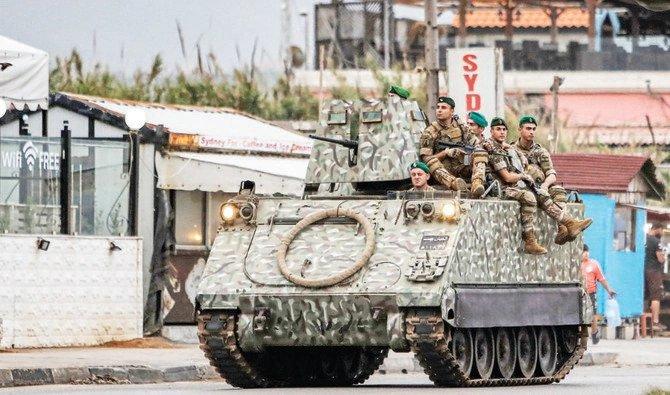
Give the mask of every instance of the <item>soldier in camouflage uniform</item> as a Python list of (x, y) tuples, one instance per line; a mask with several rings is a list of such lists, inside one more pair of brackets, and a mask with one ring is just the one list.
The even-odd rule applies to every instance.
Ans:
[(466, 121), (471, 133), (475, 135), (482, 143), (485, 139), (483, 133), (485, 129), (488, 125), (486, 118), (481, 114), (477, 112), (470, 112)]
[(518, 201), (521, 206), (522, 237), (525, 244), (525, 253), (538, 255), (544, 254), (548, 251), (538, 243), (534, 224), (539, 199), (539, 207), (558, 223), (564, 225), (570, 237), (575, 237), (592, 223), (591, 219), (578, 220), (574, 219), (558, 205), (554, 204), (550, 197), (538, 199), (536, 193), (530, 185), (534, 185), (534, 179), (528, 174), (523, 171), (528, 163), (525, 157), (516, 147), (504, 145), (507, 134), (507, 126), (502, 118), (494, 118), (491, 122), (491, 138), (482, 145), (488, 150), (490, 165), (494, 176), (500, 181), (504, 197)]
[[(463, 178), (471, 178), (471, 196), (476, 198), (481, 196), (484, 192), (485, 174), (486, 165), (488, 161), (486, 151), (481, 148), (479, 140), (468, 130), (467, 126), (454, 115), (455, 101), (450, 97), (439, 97), (436, 112), (437, 121), (428, 126), (421, 135), (420, 142), (420, 158), (429, 166), (431, 174), (439, 183), (453, 190), (465, 190), (467, 186)], [(443, 142), (456, 143), (474, 146), (478, 148), (472, 153), (472, 164), (465, 162), (466, 154), (461, 148), (447, 148), (438, 152), (435, 147), (437, 142)]]
[(428, 181), (430, 178), (430, 171), (428, 165), (420, 161), (416, 161), (411, 164), (409, 168), (412, 187), (407, 191), (436, 191), (432, 186), (428, 185)]
[[(521, 117), (519, 121), (519, 131), (520, 137), (513, 145), (525, 155), (528, 161), (526, 171), (540, 187), (542, 193), (538, 194), (538, 199), (542, 205), (546, 199), (549, 198), (560, 207), (564, 208), (567, 201), (567, 194), (565, 189), (561, 186), (556, 184), (556, 173), (549, 152), (539, 144), (534, 141), (535, 133), (537, 126), (537, 122), (534, 117), (527, 115)], [(559, 224), (555, 240), (555, 243), (561, 245), (574, 239), (569, 235), (565, 226)]]

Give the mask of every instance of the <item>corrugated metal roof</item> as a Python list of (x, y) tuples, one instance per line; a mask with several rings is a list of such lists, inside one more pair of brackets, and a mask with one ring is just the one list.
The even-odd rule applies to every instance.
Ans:
[(68, 93), (59, 93), (68, 98), (113, 115), (122, 117), (129, 109), (138, 108), (145, 112), (148, 126), (152, 128), (159, 124), (164, 126), (168, 132), (191, 134), (216, 138), (221, 141), (225, 149), (266, 152), (284, 154), (309, 154), (312, 146), (312, 141), (306, 137), (281, 128), (271, 123), (250, 115), (233, 109), (223, 108), (152, 103), (113, 99)]
[[(468, 10), (466, 16), (466, 26), (469, 28), (504, 28), (506, 25), (506, 17), (503, 10), (497, 7), (493, 8), (481, 8), (477, 8)], [(518, 12), (514, 11), (513, 24), (514, 28), (551, 28), (551, 20), (544, 8), (537, 8), (521, 7)], [(579, 7), (565, 7), (557, 20), (557, 26), (560, 28), (588, 28), (588, 13)], [(453, 27), (459, 27), (459, 18), (457, 14), (453, 20)]]
[(620, 146), (638, 146), (661, 145), (670, 145), (670, 127), (653, 127), (651, 132), (648, 127), (630, 127), (626, 126), (618, 127), (594, 127), (564, 128), (563, 134), (570, 136), (577, 145), (597, 145)]
[(642, 171), (645, 173), (645, 178), (650, 184), (651, 188), (663, 190), (664, 186), (656, 179), (654, 163), (647, 156), (565, 153), (552, 155), (552, 159), (558, 174), (558, 182), (563, 184), (565, 188), (572, 189), (582, 192), (598, 192), (602, 193), (615, 192), (626, 192), (635, 176)]

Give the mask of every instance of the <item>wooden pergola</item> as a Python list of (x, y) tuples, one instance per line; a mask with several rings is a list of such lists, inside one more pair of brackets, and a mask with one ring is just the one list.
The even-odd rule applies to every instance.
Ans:
[[(571, 7), (583, 7), (587, 9), (589, 17), (588, 35), (589, 39), (589, 50), (595, 49), (595, 18), (596, 8), (600, 1), (598, 0), (564, 0), (558, 1), (538, 0), (434, 0), (437, 9), (454, 8), (458, 8), (458, 16), (459, 20), (458, 25), (457, 46), (464, 46), (467, 31), (466, 16), (469, 7), (498, 7), (504, 12), (505, 22), (505, 35), (507, 40), (511, 41), (513, 37), (514, 26), (513, 22), (515, 13), (520, 7), (527, 6), (543, 8), (549, 17), (551, 22), (551, 42), (555, 44), (558, 34), (558, 27), (557, 20), (566, 8)], [(424, 6), (432, 1), (416, 0), (396, 0), (396, 3), (417, 6)]]

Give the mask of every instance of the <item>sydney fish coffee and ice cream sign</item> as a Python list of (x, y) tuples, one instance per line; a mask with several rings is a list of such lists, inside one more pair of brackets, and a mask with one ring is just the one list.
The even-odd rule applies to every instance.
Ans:
[(52, 174), (57, 174), (60, 169), (60, 154), (56, 146), (52, 147), (48, 144), (26, 140), (3, 139), (0, 152), (0, 162), (4, 170), (13, 171), (18, 171), (23, 170), (33, 174), (39, 174), (48, 172)]
[(502, 51), (492, 48), (461, 48), (457, 49), (448, 49), (447, 54), (448, 95), (453, 98), (456, 104), (455, 113), (465, 116), (468, 112), (475, 111), (484, 115), (489, 122), (493, 116), (504, 116), (504, 95), (502, 75)]

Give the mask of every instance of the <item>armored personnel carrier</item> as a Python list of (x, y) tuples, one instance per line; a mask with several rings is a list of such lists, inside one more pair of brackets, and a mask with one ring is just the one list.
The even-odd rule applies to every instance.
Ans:
[[(403, 192), (408, 186), (408, 166), (418, 159), (418, 140), (427, 120), (416, 103), (391, 94), (385, 101), (331, 102), (322, 111), (306, 177), (306, 193), (302, 199), (257, 197), (252, 182), (243, 182), (238, 196), (221, 206), (221, 226), (202, 277), (196, 303), (200, 345), (213, 366), (232, 385), (244, 388), (294, 386), (346, 386), (364, 382), (382, 363), (389, 350), (414, 353), (434, 384), (445, 386), (473, 386), (545, 384), (561, 381), (585, 352), (591, 307), (580, 286), (579, 263), (582, 240), (560, 246), (552, 243), (556, 231), (543, 214), (539, 216), (540, 242), (550, 247), (548, 255), (536, 256), (522, 253), (518, 203), (489, 196), (477, 200), (449, 191)], [(569, 203), (569, 210), (575, 215), (584, 209), (580, 204)]]

